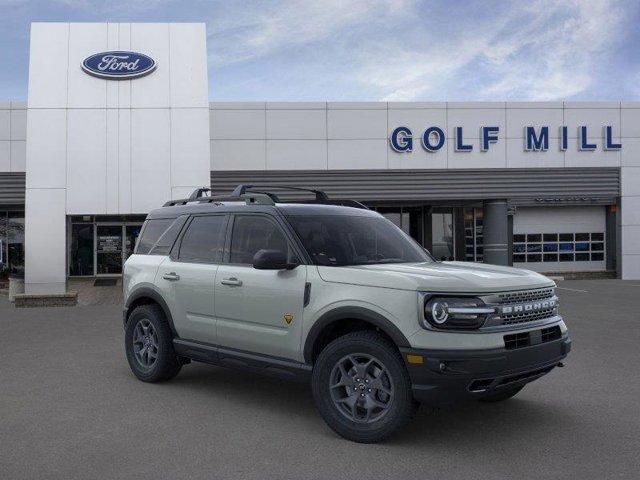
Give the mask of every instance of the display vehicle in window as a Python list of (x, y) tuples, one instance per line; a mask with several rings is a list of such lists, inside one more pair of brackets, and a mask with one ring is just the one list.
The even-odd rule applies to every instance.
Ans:
[(435, 405), (463, 400), (502, 401), (514, 396), (528, 383), (543, 376), (560, 365), (572, 345), (560, 314), (553, 280), (527, 270), (483, 264), (437, 261), (407, 234), (384, 217), (355, 202), (331, 201), (323, 191), (311, 190), (313, 200), (283, 203), (273, 192), (241, 184), (230, 196), (205, 196), (206, 189), (199, 189), (188, 199), (171, 201), (148, 215), (132, 256), (126, 261), (124, 271), (124, 316), (126, 356), (135, 377), (150, 383), (172, 379), (187, 362), (198, 361), (311, 382), (316, 408), (329, 426), (341, 436), (360, 442), (376, 442), (408, 422), (420, 402)]

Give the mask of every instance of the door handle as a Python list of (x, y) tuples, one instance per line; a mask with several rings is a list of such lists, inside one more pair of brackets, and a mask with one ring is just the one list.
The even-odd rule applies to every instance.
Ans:
[(222, 279), (221, 284), (229, 286), (242, 286), (242, 281), (234, 277), (230, 277), (232, 278)]
[(180, 276), (174, 272), (170, 272), (163, 275), (163, 279), (171, 281), (176, 281), (180, 279)]

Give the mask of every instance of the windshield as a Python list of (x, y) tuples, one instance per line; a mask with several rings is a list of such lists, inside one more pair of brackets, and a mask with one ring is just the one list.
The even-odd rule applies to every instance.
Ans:
[(403, 263), (432, 262), (432, 259), (424, 249), (392, 223), (384, 218), (376, 216), (336, 216), (287, 216), (288, 220), (300, 238), (306, 250), (317, 265), (334, 266), (363, 265), (390, 263)]

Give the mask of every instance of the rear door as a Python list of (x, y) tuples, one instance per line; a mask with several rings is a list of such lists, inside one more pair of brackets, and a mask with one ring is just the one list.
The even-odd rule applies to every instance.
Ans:
[(253, 256), (259, 249), (274, 249), (286, 252), (290, 260), (300, 262), (292, 240), (276, 219), (268, 215), (258, 214), (235, 214), (232, 223), (232, 227), (226, 259), (217, 272), (215, 286), (215, 307), (218, 331), (218, 342), (221, 346), (283, 358), (298, 359), (300, 346), (303, 308), (307, 266), (302, 265), (290, 270), (257, 270), (252, 267)]
[(157, 277), (157, 284), (161, 286), (164, 295), (171, 309), (175, 327), (178, 334), (183, 339), (215, 344), (217, 340), (216, 323), (214, 312), (214, 285), (216, 274), (222, 259), (228, 215), (224, 214), (194, 216), (188, 223), (182, 236), (174, 247), (171, 255), (160, 266)]

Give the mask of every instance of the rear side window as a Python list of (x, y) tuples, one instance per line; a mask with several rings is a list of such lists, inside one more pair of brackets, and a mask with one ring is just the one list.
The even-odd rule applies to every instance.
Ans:
[(226, 215), (217, 215), (213, 216), (202, 216), (194, 217), (183, 236), (179, 251), (178, 260), (183, 262), (206, 263), (221, 263), (224, 246), (225, 234), (225, 230), (227, 219)]
[(151, 249), (150, 254), (153, 255), (168, 255), (170, 252), (182, 228), (188, 217), (186, 214), (177, 218), (165, 231), (159, 238)]
[(172, 218), (167, 219), (151, 219), (146, 221), (137, 245), (135, 252), (137, 254), (148, 254), (151, 249), (161, 236), (176, 219)]

